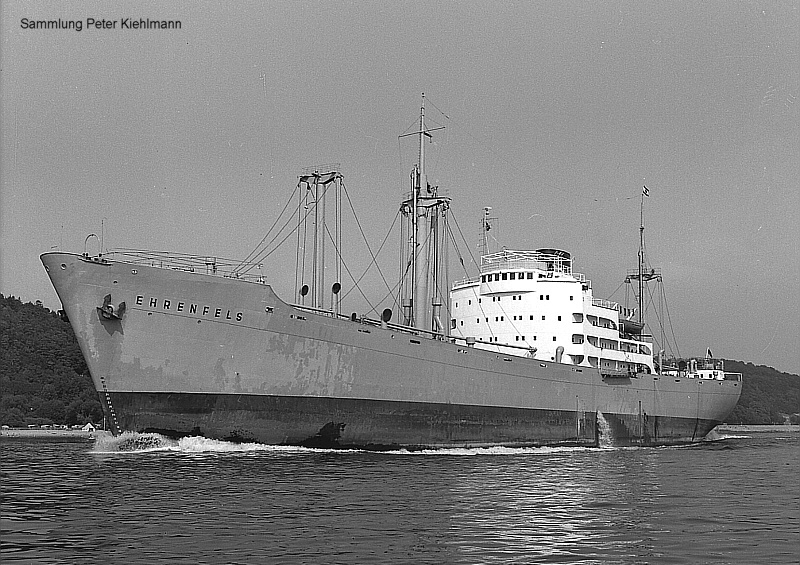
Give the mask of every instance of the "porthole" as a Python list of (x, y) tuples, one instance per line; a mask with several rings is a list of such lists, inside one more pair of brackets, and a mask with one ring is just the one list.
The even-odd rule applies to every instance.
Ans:
[(62, 270), (65, 270), (66, 268), (66, 264), (62, 263), (61, 266), (60, 266)]

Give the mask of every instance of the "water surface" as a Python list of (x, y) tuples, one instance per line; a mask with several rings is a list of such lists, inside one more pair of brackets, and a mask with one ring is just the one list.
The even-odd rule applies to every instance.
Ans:
[(487, 449), (408, 453), (347, 452), (232, 444), (196, 438), (140, 443), (137, 451), (119, 452), (120, 439), (70, 443), (5, 439), (1, 441), (2, 563), (589, 563), (633, 564), (648, 563), (798, 563), (796, 543), (800, 536), (800, 483), (797, 479), (800, 432), (771, 432), (721, 436), (715, 441), (681, 448), (535, 449)]

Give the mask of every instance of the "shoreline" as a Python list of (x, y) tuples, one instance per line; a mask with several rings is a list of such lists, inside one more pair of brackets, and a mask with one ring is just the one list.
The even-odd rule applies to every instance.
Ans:
[(7, 439), (43, 439), (67, 441), (94, 441), (98, 436), (109, 434), (111, 433), (103, 430), (88, 431), (80, 430), (46, 429), (9, 428), (0, 430), (0, 438)]
[(800, 425), (790, 424), (755, 425), (739, 424), (740, 425), (729, 424), (720, 424), (714, 429), (719, 432), (748, 432), (752, 433), (763, 432), (786, 432), (795, 433), (800, 432)]

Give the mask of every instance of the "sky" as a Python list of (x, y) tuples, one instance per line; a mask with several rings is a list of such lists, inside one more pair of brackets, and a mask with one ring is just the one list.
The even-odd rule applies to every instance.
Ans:
[[(0, 292), (57, 309), (61, 306), (37, 257), (50, 250), (96, 251), (130, 247), (244, 259), (266, 234), (306, 168), (336, 162), (370, 245), (376, 250), (394, 219), (417, 154), (414, 140), (397, 136), (413, 130), (424, 91), (429, 127), (444, 126), (427, 146), (428, 180), (453, 197), (452, 210), (471, 248), (461, 249), (470, 269), (484, 205), (498, 218), (497, 243), (511, 249), (559, 248), (572, 252), (576, 270), (592, 280), (595, 296), (621, 301), (620, 283), (636, 263), (642, 185), (649, 187), (644, 214), (648, 262), (662, 271), (671, 324), (682, 356), (713, 354), (800, 373), (800, 3), (775, 1), (711, 2), (169, 2), (48, 2), (4, 0), (0, 5), (2, 167), (0, 171)], [(279, 294), (291, 302), (294, 282), (293, 250), (264, 264), (264, 272)], [(123, 18), (181, 21), (180, 30), (122, 29)], [(397, 279), (398, 244), (390, 242), (378, 258), (386, 277)], [(81, 21), (83, 29), (25, 29), (23, 20)], [(375, 274), (364, 279), (366, 293), (378, 302), (387, 291)], [(368, 264), (366, 248), (354, 241), (352, 271), (360, 273)], [(114, 29), (86, 28), (87, 19), (116, 21)]]

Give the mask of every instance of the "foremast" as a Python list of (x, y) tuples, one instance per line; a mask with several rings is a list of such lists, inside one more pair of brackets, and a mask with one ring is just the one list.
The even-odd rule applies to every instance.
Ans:
[(444, 327), (441, 321), (441, 310), (448, 288), (445, 271), (446, 267), (446, 247), (447, 213), (451, 198), (439, 195), (439, 187), (428, 184), (425, 166), (425, 138), (432, 138), (431, 133), (444, 127), (427, 128), (425, 122), (425, 97), (423, 92), (418, 131), (405, 134), (399, 137), (417, 135), (419, 140), (418, 163), (414, 165), (410, 176), (411, 190), (402, 203), (403, 225), (401, 265), (403, 324), (426, 331), (443, 334)]

